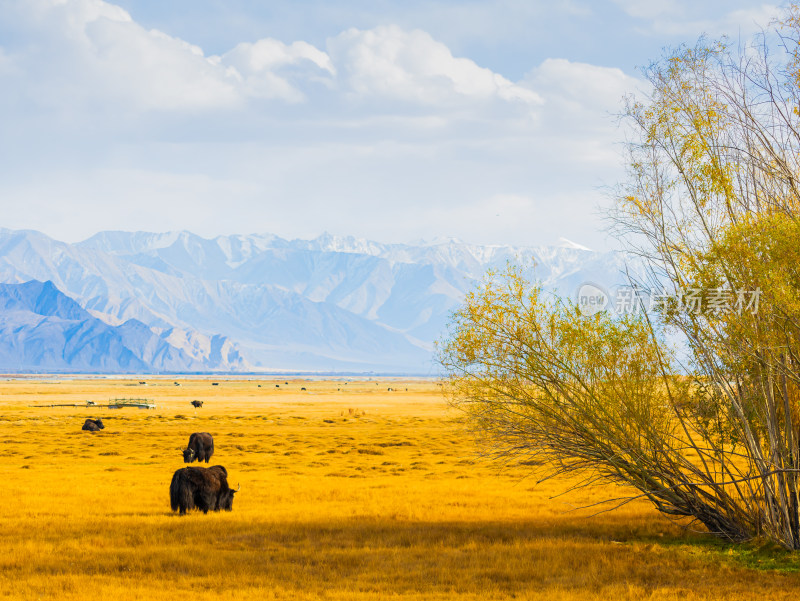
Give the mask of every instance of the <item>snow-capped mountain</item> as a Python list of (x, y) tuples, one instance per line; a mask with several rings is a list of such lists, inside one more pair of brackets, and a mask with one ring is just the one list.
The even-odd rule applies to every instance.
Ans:
[(103, 371), (116, 372), (189, 371), (202, 369), (202, 364), (170, 344), (141, 322), (131, 319), (117, 326), (111, 326), (93, 316), (72, 299), (62, 293), (50, 282), (32, 281), (21, 284), (0, 284), (0, 364), (5, 370), (24, 371), (36, 370), (59, 371)]
[(431, 353), (433, 341), (442, 336), (450, 313), (488, 268), (503, 268), (508, 261), (536, 265), (536, 278), (570, 296), (584, 280), (613, 285), (622, 282), (623, 257), (615, 253), (597, 253), (568, 241), (557, 247), (480, 246), (449, 240), (411, 245), (389, 244), (326, 234), (312, 240), (286, 240), (273, 235), (232, 235), (207, 239), (190, 233), (102, 232), (78, 244), (61, 243), (35, 231), (0, 230), (0, 282), (49, 281), (97, 318), (117, 327), (134, 318), (160, 339), (209, 370), (276, 369), (436, 373)]

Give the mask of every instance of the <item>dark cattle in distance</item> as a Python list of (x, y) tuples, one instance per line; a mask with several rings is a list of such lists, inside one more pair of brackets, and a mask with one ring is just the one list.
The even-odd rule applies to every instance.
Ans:
[(173, 511), (179, 510), (181, 516), (194, 508), (203, 512), (224, 510), (231, 511), (234, 494), (241, 488), (234, 490), (228, 486), (227, 477), (227, 470), (222, 466), (213, 466), (209, 468), (197, 467), (185, 467), (175, 471), (170, 486), (170, 504)]
[(212, 435), (206, 432), (198, 432), (191, 434), (188, 445), (186, 449), (181, 449), (185, 463), (191, 463), (195, 461), (200, 462), (205, 461), (207, 464), (214, 452), (214, 443)]
[(190, 402), (196, 408), (198, 408), (203, 406), (203, 401), (196, 400), (194, 400)]
[(216, 382), (214, 382), (213, 381), (212, 386), (217, 386), (220, 384)]
[(84, 423), (81, 429), (87, 431), (98, 431), (104, 428), (103, 421), (99, 418), (95, 419), (87, 418)]

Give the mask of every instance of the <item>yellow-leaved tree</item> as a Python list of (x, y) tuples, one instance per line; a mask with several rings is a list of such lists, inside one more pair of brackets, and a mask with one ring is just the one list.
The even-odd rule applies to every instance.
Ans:
[[(667, 289), (670, 300), (657, 311), (619, 317), (603, 312), (586, 318), (570, 300), (555, 298), (524, 278), (517, 268), (489, 275), (454, 315), (449, 335), (439, 348), (454, 405), (464, 410), (486, 450), (498, 458), (540, 457), (546, 475), (581, 474), (585, 482), (610, 481), (635, 489), (629, 497), (645, 496), (663, 513), (697, 520), (715, 535), (737, 542), (763, 536), (789, 549), (799, 549), (800, 437), (800, 8), (791, 5), (779, 22), (747, 44), (728, 45), (725, 40), (677, 49), (644, 71), (652, 87), (647, 97), (626, 99), (624, 117), (632, 132), (628, 150), (629, 177), (618, 189), (610, 221), (630, 253), (646, 265), (646, 275), (636, 283), (653, 293)], [(688, 348), (689, 363), (679, 367), (660, 335), (669, 329), (679, 333)], [(690, 291), (698, 301), (690, 306), (681, 301)]]

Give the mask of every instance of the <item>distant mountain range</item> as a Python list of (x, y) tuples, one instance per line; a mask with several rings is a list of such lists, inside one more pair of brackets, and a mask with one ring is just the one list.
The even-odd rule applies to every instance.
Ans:
[(190, 233), (102, 232), (78, 244), (62, 243), (37, 232), (0, 229), (0, 294), (0, 370), (35, 371), (166, 372), (294, 370), (436, 374), (432, 356), (433, 342), (443, 335), (449, 315), (488, 268), (502, 268), (509, 262), (536, 263), (536, 275), (546, 286), (570, 295), (586, 280), (611, 285), (623, 282), (624, 258), (617, 253), (598, 253), (570, 243), (554, 247), (480, 246), (451, 240), (413, 245), (387, 244), (326, 234), (312, 240), (287, 240), (271, 235), (221, 236), (209, 240)]
[(44, 283), (34, 280), (21, 284), (0, 284), (0, 366), (10, 371), (87, 371), (120, 372), (179, 371), (203, 369), (203, 365), (155, 334), (151, 329), (138, 320), (130, 319), (118, 326), (111, 326), (92, 316), (72, 299), (62, 293), (49, 281)]

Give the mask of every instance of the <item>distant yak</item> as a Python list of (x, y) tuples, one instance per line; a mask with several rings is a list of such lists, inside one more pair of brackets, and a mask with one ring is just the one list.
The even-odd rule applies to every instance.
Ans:
[(196, 408), (198, 408), (203, 406), (203, 401), (196, 400), (194, 400), (190, 402)]
[(207, 464), (214, 452), (214, 444), (212, 435), (206, 432), (198, 432), (191, 434), (188, 445), (186, 449), (181, 449), (185, 463), (191, 463), (195, 461), (200, 462), (205, 461)]
[(104, 428), (104, 424), (100, 418), (95, 419), (87, 418), (84, 423), (81, 429), (85, 431), (98, 431)]
[(174, 472), (170, 486), (170, 503), (173, 511), (180, 510), (181, 516), (191, 509), (197, 509), (203, 512), (225, 510), (231, 512), (234, 494), (239, 491), (240, 487), (234, 490), (228, 486), (227, 477), (227, 470), (222, 466), (214, 466), (209, 468), (195, 467), (185, 467)]

